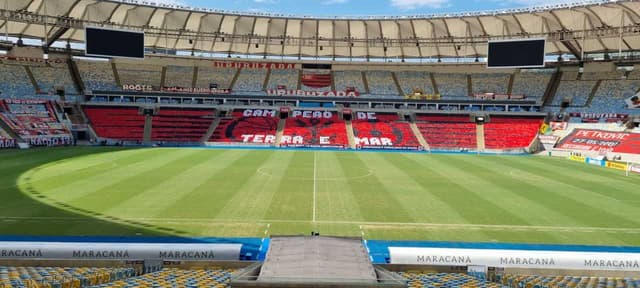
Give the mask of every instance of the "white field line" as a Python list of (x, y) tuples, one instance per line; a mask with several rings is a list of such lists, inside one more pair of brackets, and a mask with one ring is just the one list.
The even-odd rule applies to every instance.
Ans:
[[(523, 231), (552, 231), (575, 232), (612, 232), (640, 234), (640, 228), (622, 228), (588, 227), (550, 226), (495, 225), (485, 224), (456, 224), (434, 223), (416, 223), (394, 222), (376, 222), (354, 221), (325, 221), (317, 220), (316, 223), (329, 224), (361, 225), (363, 230), (369, 229), (394, 228), (401, 228), (414, 227), (426, 229), (455, 230), (500, 230)], [(0, 221), (8, 222), (11, 221), (39, 221), (62, 222), (66, 221), (75, 222), (87, 222), (99, 220), (117, 222), (133, 221), (159, 223), (209, 224), (213, 225), (240, 224), (266, 225), (270, 227), (272, 223), (312, 223), (312, 221), (306, 220), (267, 219), (251, 221), (244, 220), (224, 219), (184, 218), (115, 218), (111, 219), (105, 218), (60, 217), (22, 217), (0, 216)]]
[(314, 156), (313, 183), (313, 222), (316, 222), (316, 193), (317, 187), (316, 189), (317, 175), (317, 158), (316, 156), (317, 152), (314, 152)]

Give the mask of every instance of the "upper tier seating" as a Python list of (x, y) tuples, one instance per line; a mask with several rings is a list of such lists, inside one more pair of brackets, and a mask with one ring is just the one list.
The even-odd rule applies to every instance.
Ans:
[(359, 71), (334, 71), (334, 77), (335, 89), (338, 91), (346, 91), (348, 87), (353, 87), (357, 91), (363, 94), (366, 90), (364, 85), (362, 73)]
[(485, 147), (488, 149), (514, 149), (525, 148), (529, 146), (536, 136), (543, 121), (539, 118), (533, 118), (499, 117), (493, 116), (489, 123), (484, 124), (485, 136)]
[(416, 115), (416, 124), (419, 130), (431, 148), (457, 150), (461, 148), (473, 149), (477, 149), (477, 137), (476, 124), (470, 122), (469, 116), (442, 116)]
[(526, 275), (506, 275), (502, 276), (500, 283), (505, 287), (511, 287), (515, 288), (526, 287), (538, 288), (555, 287), (592, 287), (617, 288), (640, 287), (640, 279), (617, 277), (600, 277), (578, 276), (548, 276)]
[(526, 98), (530, 100), (535, 100), (542, 99), (551, 79), (553, 72), (534, 70), (523, 70), (518, 73), (514, 74), (514, 80), (512, 90), (512, 94), (517, 95), (525, 95)]
[(36, 92), (24, 67), (19, 65), (0, 64), (0, 92), (2, 93), (2, 97), (11, 98), (24, 98), (33, 97)]
[(400, 272), (399, 274), (407, 280), (408, 287), (413, 288), (420, 288), (424, 287), (431, 288), (439, 287), (446, 288), (470, 287), (477, 288), (500, 288), (499, 284), (494, 283), (479, 279), (470, 275), (459, 273), (431, 273), (409, 272)]
[(253, 69), (245, 68), (241, 70), (233, 88), (234, 91), (247, 92), (258, 92), (263, 91), (263, 87), (266, 77), (267, 69)]
[(138, 63), (140, 64), (118, 63), (116, 65), (118, 74), (121, 84), (126, 85), (136, 84), (143, 85), (149, 85), (155, 87), (161, 87), (162, 67), (158, 65)]
[[(332, 112), (331, 118), (324, 118), (319, 114), (313, 115), (309, 110), (307, 114), (292, 116), (287, 119), (283, 133), (283, 137), (282, 144), (288, 145), (289, 144), (296, 145), (300, 144), (304, 145), (321, 146), (339, 146), (344, 147), (348, 146), (348, 140), (345, 121), (340, 120), (336, 112)], [(300, 137), (302, 138), (303, 143), (296, 143)]]
[[(305, 86), (305, 81), (301, 81), (301, 89), (305, 91), (329, 91), (331, 90), (331, 86), (330, 84), (323, 87), (313, 87), (306, 85)], [(306, 75), (311, 75), (315, 74), (326, 75), (331, 78), (331, 74), (330, 71), (323, 69), (304, 69), (303, 72), (303, 78), (305, 74)]]
[(115, 91), (120, 90), (115, 80), (111, 63), (106, 61), (75, 61), (81, 77), (87, 91), (98, 90)]
[(145, 117), (138, 112), (138, 108), (134, 107), (108, 107), (86, 106), (84, 108), (85, 114), (88, 118), (94, 130), (98, 137), (130, 141), (142, 141), (144, 132)]
[(296, 90), (298, 85), (299, 70), (289, 69), (272, 69), (270, 72), (269, 81), (266, 89), (276, 89), (281, 85), (285, 86), (289, 90)]
[(586, 105), (589, 97), (597, 81), (561, 81), (559, 85), (554, 99), (552, 105), (560, 105), (564, 99), (571, 99), (571, 106), (578, 107), (582, 107)]
[(177, 87), (188, 88), (192, 87), (193, 78), (194, 72), (194, 67), (190, 66), (178, 66), (170, 65), (166, 67), (165, 76), (165, 81), (164, 86), (169, 87)]
[(640, 88), (640, 80), (606, 80), (601, 82), (601, 84), (594, 97), (591, 104), (591, 108), (583, 112), (608, 113), (622, 113), (635, 114), (639, 113), (638, 109), (628, 109), (625, 100), (635, 94)]
[(55, 288), (70, 287), (87, 287), (122, 280), (136, 275), (134, 268), (86, 268), (64, 267), (10, 267), (0, 266), (0, 288), (27, 287), (51, 287)]
[(196, 84), (196, 88), (209, 88), (211, 84), (217, 84), (218, 89), (230, 89), (234, 77), (237, 71), (237, 68), (218, 68), (206, 66), (198, 66), (198, 78)]
[(55, 92), (58, 87), (63, 87), (66, 94), (78, 94), (78, 93), (70, 74), (69, 69), (66, 64), (62, 65), (59, 64), (55, 66), (49, 66), (45, 65), (39, 66), (31, 66), (30, 69), (42, 93)]
[(5, 103), (6, 107), (5, 112), (0, 113), (0, 117), (8, 126), (12, 130), (23, 139), (27, 139), (43, 137), (70, 137), (70, 133), (64, 125), (59, 122), (51, 103), (44, 101), (37, 101), (33, 103)]
[(431, 79), (428, 72), (412, 71), (399, 71), (401, 72), (396, 72), (396, 76), (404, 94), (408, 94), (413, 93), (415, 89), (420, 89), (426, 94), (434, 94), (434, 91)]
[[(273, 110), (268, 110), (270, 114), (265, 116), (253, 116), (254, 114), (250, 116), (244, 116), (243, 110), (236, 110), (232, 112), (232, 118), (222, 118), (209, 140), (210, 142), (233, 143), (245, 143), (268, 144), (274, 144), (279, 120)], [(257, 138), (251, 135), (259, 135)]]
[(508, 87), (511, 74), (487, 74), (471, 74), (473, 93), (493, 93), (504, 94), (508, 93)]
[(624, 75), (621, 71), (612, 71), (608, 72), (586, 72), (582, 74), (581, 79), (582, 80), (621, 80)]
[(354, 119), (352, 124), (356, 145), (372, 147), (398, 147), (417, 148), (421, 146), (410, 127), (409, 123), (399, 121), (399, 115), (392, 113), (375, 113), (375, 119)]
[(399, 93), (397, 87), (394, 82), (393, 77), (391, 72), (387, 71), (367, 71), (365, 74), (367, 78), (367, 82), (369, 87), (369, 94), (373, 96), (392, 97), (397, 97)]
[(440, 93), (444, 99), (461, 99), (459, 98), (467, 99), (469, 98), (468, 87), (467, 75), (458, 73), (442, 74), (436, 73), (434, 77)]
[(213, 120), (214, 110), (183, 109), (161, 108), (158, 115), (153, 116), (152, 127), (152, 131), (151, 140), (156, 141), (185, 142), (200, 142), (202, 137), (205, 135)]
[(170, 288), (177, 287), (196, 288), (219, 288), (228, 287), (231, 277), (235, 270), (231, 269), (199, 269), (187, 270), (170, 268), (166, 268), (160, 271), (110, 283), (91, 287), (94, 288), (128, 288), (147, 287)]

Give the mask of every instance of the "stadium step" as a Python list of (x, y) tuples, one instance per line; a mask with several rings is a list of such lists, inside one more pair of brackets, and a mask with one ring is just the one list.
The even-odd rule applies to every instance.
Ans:
[(484, 125), (477, 125), (476, 127), (477, 147), (478, 151), (484, 151), (486, 147), (485, 142), (485, 136)]
[(275, 146), (278, 147), (280, 146), (282, 138), (286, 123), (286, 120), (284, 119), (280, 119), (278, 123), (278, 125), (276, 135)]
[(430, 149), (430, 147), (428, 143), (425, 139), (415, 123), (416, 122), (411, 122), (410, 125), (410, 127), (414, 134), (417, 139), (423, 148), (427, 151), (431, 150)]
[(356, 148), (356, 144), (354, 136), (353, 127), (351, 120), (347, 120), (349, 121), (345, 121), (346, 128), (347, 132), (349, 148), (354, 149)]
[(211, 137), (219, 124), (220, 124), (221, 118), (217, 117), (212, 123), (208, 129), (205, 135), (202, 137), (201, 142), (207, 142)]
[(154, 117), (146, 115), (148, 116), (145, 116), (145, 122), (144, 129), (143, 140), (145, 143), (149, 143), (151, 142), (152, 130), (153, 129), (152, 126), (153, 118)]

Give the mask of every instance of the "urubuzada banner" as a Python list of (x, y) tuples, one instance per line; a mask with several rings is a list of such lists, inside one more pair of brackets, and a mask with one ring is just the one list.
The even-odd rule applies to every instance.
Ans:
[(2, 149), (15, 148), (16, 144), (15, 139), (0, 139), (0, 149)]
[(640, 134), (635, 133), (615, 132), (600, 130), (576, 129), (568, 136), (563, 139), (557, 147), (559, 149), (588, 151), (599, 152), (610, 152), (636, 154), (640, 154)]
[(280, 96), (303, 97), (357, 97), (361, 94), (357, 91), (315, 91), (293, 90), (267, 90), (267, 96)]
[(218, 68), (236, 68), (259, 69), (276, 69), (280, 70), (289, 69), (294, 69), (296, 68), (294, 63), (285, 63), (263, 62), (247, 62), (225, 61), (215, 61), (212, 66)]

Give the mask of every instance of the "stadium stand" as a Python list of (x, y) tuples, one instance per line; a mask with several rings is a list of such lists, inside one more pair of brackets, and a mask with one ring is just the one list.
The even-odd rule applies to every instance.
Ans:
[(289, 69), (272, 69), (270, 72), (269, 81), (266, 89), (276, 89), (280, 86), (284, 86), (286, 89), (293, 90), (297, 89), (298, 83), (299, 70)]
[(551, 71), (545, 70), (528, 69), (526, 70), (522, 70), (514, 75), (514, 80), (512, 90), (512, 94), (519, 94), (524, 95), (528, 99), (532, 99), (537, 100), (542, 99), (553, 74)]
[(151, 140), (156, 141), (183, 142), (200, 142), (203, 137), (211, 125), (214, 119), (212, 110), (180, 109), (172, 109), (162, 108), (159, 113), (153, 117), (152, 126)]
[(116, 65), (118, 74), (121, 84), (126, 85), (147, 85), (155, 87), (161, 87), (161, 81), (162, 67), (158, 65), (150, 64), (136, 63), (138, 64), (122, 63), (117, 63)]
[(533, 118), (504, 117), (500, 117), (492, 116), (490, 123), (484, 124), (485, 147), (488, 149), (516, 149), (528, 147), (536, 137), (540, 127), (543, 122), (541, 118), (531, 119)]
[(631, 278), (613, 277), (597, 277), (575, 276), (548, 276), (526, 275), (513, 275), (507, 274), (502, 276), (498, 282), (502, 284), (502, 287), (516, 288), (525, 287), (592, 287), (615, 288), (640, 287), (640, 280)]
[(12, 267), (0, 266), (0, 288), (27, 287), (48, 287), (52, 288), (75, 287), (86, 287), (105, 284), (110, 282), (122, 280), (136, 275), (135, 268), (110, 268), (68, 267)]
[(462, 148), (469, 149), (477, 149), (476, 123), (471, 123), (468, 116), (444, 116), (416, 115), (416, 126), (432, 149), (458, 150)]
[(369, 119), (353, 119), (352, 124), (356, 144), (364, 148), (410, 148), (417, 149), (421, 146), (411, 129), (408, 122), (400, 122), (398, 114), (392, 113), (375, 113), (373, 117), (366, 117)]
[(508, 89), (509, 81), (511, 74), (501, 74), (475, 73), (471, 74), (473, 93), (493, 93), (504, 94), (508, 93)]
[(227, 287), (232, 275), (235, 271), (234, 269), (219, 269), (213, 268), (189, 269), (165, 268), (160, 271), (126, 279), (116, 281), (112, 283), (94, 286), (90, 288), (117, 288), (152, 287), (165, 288), (177, 287), (220, 288)]
[(114, 91), (120, 90), (117, 84), (114, 76), (112, 67), (110, 62), (104, 61), (83, 61), (75, 61), (82, 80), (87, 91), (97, 90)]
[(413, 288), (419, 288), (426, 287), (430, 288), (441, 287), (451, 288), (455, 287), (494, 288), (498, 288), (502, 287), (498, 284), (479, 279), (469, 275), (461, 273), (424, 273), (412, 271), (398, 273), (403, 277), (406, 278), (408, 287)]
[(345, 91), (351, 87), (362, 94), (366, 93), (365, 85), (364, 85), (362, 73), (359, 71), (335, 71), (334, 74), (335, 89), (338, 91)]
[(36, 92), (34, 87), (31, 83), (28, 75), (23, 66), (18, 65), (0, 64), (0, 91), (4, 98), (32, 98)]
[(70, 74), (68, 66), (65, 64), (57, 64), (54, 66), (50, 65), (32, 66), (30, 68), (33, 75), (40, 89), (40, 93), (46, 93), (55, 94), (55, 92), (59, 87), (64, 89), (66, 94), (74, 95), (78, 94)]
[(469, 99), (468, 87), (467, 83), (468, 83), (466, 74), (452, 73), (435, 73), (434, 77), (440, 93), (443, 97), (443, 99)]
[(570, 101), (570, 106), (578, 107), (582, 107), (586, 106), (589, 97), (597, 81), (582, 81), (574, 80), (568, 81), (562, 80), (558, 88), (552, 105), (560, 106), (565, 99)]
[(23, 139), (42, 139), (54, 137), (70, 137), (70, 132), (58, 119), (54, 108), (50, 102), (41, 100), (5, 100), (6, 110), (0, 114), (0, 119), (12, 130)]
[(301, 137), (303, 142), (302, 145), (309, 146), (322, 146), (345, 147), (348, 145), (348, 140), (345, 122), (339, 119), (339, 115), (334, 112), (325, 112), (331, 114), (331, 117), (325, 117), (321, 111), (317, 111), (314, 115), (313, 111), (294, 111), (294, 115), (286, 119), (286, 123), (283, 132), (283, 145), (299, 145), (295, 139), (300, 139), (296, 137)]
[(401, 71), (396, 73), (397, 78), (402, 90), (406, 94), (413, 93), (415, 89), (420, 89), (426, 94), (435, 94), (433, 86), (428, 72), (412, 71)]
[[(271, 110), (266, 114), (255, 114), (249, 113), (245, 116), (245, 110), (235, 110), (230, 117), (222, 118), (209, 140), (209, 142), (228, 143), (245, 143), (268, 144), (274, 144), (279, 120), (276, 116), (275, 111)], [(248, 138), (245, 139), (243, 135)]]
[(145, 117), (139, 114), (137, 107), (111, 107), (85, 106), (84, 109), (85, 114), (88, 118), (90, 123), (98, 137), (112, 139), (131, 141), (142, 141), (143, 139)]
[(398, 94), (398, 90), (394, 82), (392, 74), (390, 71), (367, 71), (365, 74), (367, 78), (367, 82), (369, 87), (369, 94), (376, 97), (385, 98), (397, 98)]
[(238, 69), (232, 68), (218, 68), (207, 66), (198, 66), (198, 78), (196, 84), (196, 88), (210, 88), (210, 84), (214, 84), (220, 89), (230, 89), (234, 77)]
[(266, 76), (267, 70), (265, 69), (253, 69), (245, 68), (240, 70), (240, 73), (237, 79), (233, 88), (234, 91), (243, 92), (259, 92), (263, 91), (263, 87)]
[(192, 87), (194, 68), (193, 66), (180, 66), (171, 65), (167, 66), (166, 65), (165, 80), (164, 86), (169, 87), (175, 87), (190, 88)]
[(638, 113), (636, 109), (628, 109), (624, 100), (634, 95), (640, 88), (640, 81), (636, 80), (603, 80), (600, 85), (592, 101), (590, 109), (584, 112), (603, 113)]

